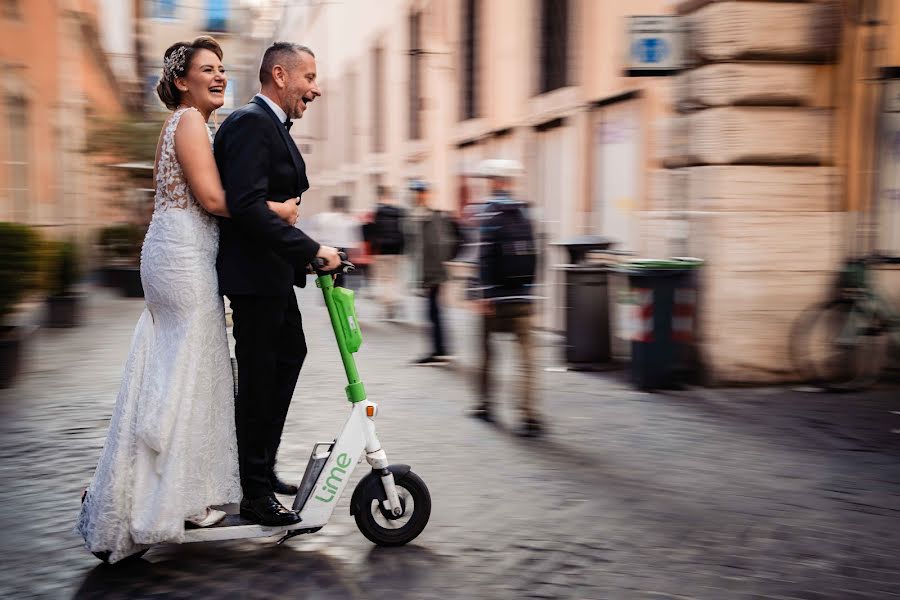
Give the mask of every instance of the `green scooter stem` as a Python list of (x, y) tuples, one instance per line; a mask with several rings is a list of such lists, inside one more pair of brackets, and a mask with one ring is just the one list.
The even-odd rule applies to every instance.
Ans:
[(366, 400), (367, 396), (363, 384), (360, 379), (353, 354), (348, 349), (344, 338), (340, 332), (340, 317), (332, 295), (334, 288), (334, 280), (332, 274), (325, 274), (317, 277), (316, 284), (322, 290), (324, 299), (329, 315), (347, 378), (348, 384), (345, 389), (349, 402), (354, 403)]

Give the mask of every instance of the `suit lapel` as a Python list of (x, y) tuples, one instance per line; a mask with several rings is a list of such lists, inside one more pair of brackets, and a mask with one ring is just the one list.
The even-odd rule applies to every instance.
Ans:
[(297, 174), (298, 184), (298, 189), (300, 194), (306, 191), (309, 187), (305, 172), (305, 163), (294, 141), (290, 136), (288, 131), (284, 125), (263, 99), (254, 96), (251, 102), (256, 104), (262, 108), (273, 120), (279, 133), (289, 152)]

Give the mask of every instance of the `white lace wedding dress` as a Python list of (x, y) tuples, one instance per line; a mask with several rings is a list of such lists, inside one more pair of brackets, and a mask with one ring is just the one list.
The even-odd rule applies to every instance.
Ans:
[(174, 150), (174, 132), (187, 107), (176, 110), (166, 125), (157, 169), (154, 213), (141, 250), (141, 275), (147, 306), (137, 323), (105, 445), (76, 525), (91, 552), (110, 552), (109, 562), (115, 562), (153, 543), (183, 541), (185, 517), (202, 513), (207, 506), (240, 501), (241, 496), (234, 419), (233, 383), (226, 334), (223, 300), (219, 293), (215, 265), (218, 246), (218, 228), (214, 217), (203, 210), (189, 190)]

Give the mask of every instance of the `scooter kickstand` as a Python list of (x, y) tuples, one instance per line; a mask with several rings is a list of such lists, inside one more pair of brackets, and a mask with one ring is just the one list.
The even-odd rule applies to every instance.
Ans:
[(310, 534), (318, 531), (322, 528), (320, 527), (309, 529), (296, 529), (287, 531), (282, 538), (280, 538), (276, 545), (281, 545), (286, 541), (294, 537), (305, 534)]

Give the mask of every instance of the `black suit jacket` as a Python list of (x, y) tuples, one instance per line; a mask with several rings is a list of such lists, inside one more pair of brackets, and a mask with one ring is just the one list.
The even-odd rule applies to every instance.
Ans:
[(217, 265), (220, 293), (274, 296), (290, 293), (293, 285), (305, 285), (305, 268), (318, 251), (320, 245), (300, 230), (286, 223), (267, 207), (267, 200), (283, 201), (300, 195), (309, 188), (303, 158), (282, 122), (262, 99), (255, 97), (250, 103), (231, 113), (218, 129), (214, 144), (215, 158), (225, 192), (230, 218), (219, 218), (220, 238)]

